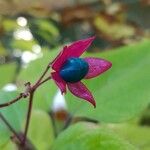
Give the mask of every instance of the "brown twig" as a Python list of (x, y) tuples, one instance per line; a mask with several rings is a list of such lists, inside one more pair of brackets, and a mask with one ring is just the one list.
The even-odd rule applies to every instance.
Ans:
[(30, 95), (29, 98), (29, 102), (27, 115), (25, 128), (24, 135), (22, 143), (23, 146), (26, 142), (26, 139), (28, 131), (30, 121), (32, 108), (33, 100), (34, 93), (38, 87), (50, 79), (52, 78), (50, 77), (49, 77), (42, 81), (42, 80), (48, 71), (50, 67), (50, 63), (46, 68), (42, 75), (41, 76), (33, 86), (30, 86), (29, 84), (29, 90), (28, 90)]
[(51, 76), (48, 77), (39, 83), (36, 88), (40, 86), (44, 83), (51, 79)]
[(6, 103), (0, 104), (0, 108), (8, 106), (18, 101), (19, 100), (23, 97), (23, 96), (22, 92), (19, 96), (12, 100)]
[(0, 117), (1, 119), (12, 133), (14, 134), (21, 144), (22, 140), (15, 130), (9, 123), (6, 118), (1, 114), (3, 113), (0, 113)]
[(22, 145), (24, 145), (26, 141), (27, 134), (29, 126), (31, 115), (32, 107), (33, 101), (34, 91), (33, 91), (30, 93), (29, 102), (27, 115), (25, 128), (24, 135), (22, 142)]
[(25, 84), (26, 88), (25, 92), (24, 93), (20, 93), (20, 95), (14, 99), (8, 102), (1, 104), (0, 103), (0, 108), (9, 106), (10, 105), (16, 102), (22, 98), (25, 98), (29, 96), (30, 92), (34, 90), (34, 91), (41, 85), (45, 82), (49, 80), (50, 79), (52, 78), (50, 77), (49, 77), (42, 81), (42, 80), (48, 71), (51, 66), (51, 63), (49, 63), (45, 70), (38, 80), (37, 81), (33, 86), (30, 86), (30, 82), (28, 82)]
[(50, 67), (50, 62), (49, 65), (48, 65), (43, 73), (36, 83), (33, 85), (32, 89), (36, 89), (44, 77), (48, 71)]

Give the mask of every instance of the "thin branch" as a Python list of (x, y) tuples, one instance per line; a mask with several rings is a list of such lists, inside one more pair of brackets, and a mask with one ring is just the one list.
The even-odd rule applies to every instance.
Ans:
[[(50, 77), (46, 78), (46, 79), (41, 82), (41, 81), (46, 74), (50, 67), (50, 62), (49, 65), (48, 65), (43, 73), (36, 83), (29, 89), (32, 90), (36, 90), (37, 86), (38, 87), (50, 79), (52, 78)], [(22, 93), (21, 92), (19, 96), (12, 100), (6, 103), (0, 104), (0, 108), (9, 106), (10, 105), (16, 102), (22, 98), (25, 97), (23, 98), (27, 97), (30, 92), (29, 90), (27, 94), (27, 92)]]
[(36, 87), (36, 88), (40, 86), (44, 83), (51, 79), (51, 76), (49, 76), (49, 77), (40, 82)]
[(29, 99), (29, 102), (27, 115), (25, 128), (24, 135), (22, 143), (23, 146), (26, 142), (26, 139), (29, 126), (31, 115), (32, 106), (33, 102), (34, 91), (31, 91)]
[(61, 129), (64, 130), (70, 125), (73, 120), (73, 117), (70, 115), (69, 115), (65, 122), (64, 127)]
[(12, 133), (13, 133), (20, 142), (21, 144), (22, 140), (21, 139), (15, 130), (9, 123), (6, 119), (2, 114), (3, 113), (0, 113), (0, 117), (1, 119)]
[(50, 63), (46, 68), (42, 75), (41, 76), (35, 84), (35, 86), (34, 84), (32, 88), (35, 89), (36, 89), (39, 84), (42, 80), (44, 76), (45, 76), (48, 71), (50, 67)]
[(52, 111), (51, 112), (50, 110), (49, 115), (51, 118), (52, 123), (53, 131), (55, 138), (57, 137), (58, 133), (55, 120), (54, 115)]
[(18, 101), (19, 100), (23, 97), (23, 94), (20, 94), (19, 96), (12, 100), (6, 103), (0, 104), (0, 108), (9, 106), (10, 105)]

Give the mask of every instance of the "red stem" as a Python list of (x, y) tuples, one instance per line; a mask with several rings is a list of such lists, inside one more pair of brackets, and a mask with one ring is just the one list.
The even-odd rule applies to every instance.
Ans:
[(0, 108), (9, 106), (10, 105), (16, 102), (22, 98), (23, 96), (24, 98), (28, 96), (28, 95), (31, 91), (30, 90), (34, 90), (34, 92), (37, 88), (38, 87), (42, 84), (52, 78), (50, 77), (49, 77), (41, 82), (41, 81), (44, 77), (48, 71), (50, 67), (51, 62), (50, 64), (49, 62), (49, 64), (46, 68), (42, 75), (41, 76), (37, 81), (30, 89), (28, 92), (29, 93), (25, 92), (20, 94), (19, 96), (12, 100), (6, 103), (0, 104)]
[(34, 91), (31, 91), (29, 99), (29, 102), (27, 115), (25, 128), (24, 135), (22, 143), (23, 146), (25, 144), (28, 130), (30, 121), (31, 114), (33, 101)]
[(16, 102), (22, 98), (23, 96), (21, 93), (19, 96), (12, 100), (6, 103), (0, 104), (0, 108), (8, 106)]
[(51, 79), (51, 76), (49, 76), (49, 77), (40, 82), (36, 87), (37, 88), (43, 84), (44, 83)]
[(50, 67), (50, 65), (48, 65), (43, 73), (36, 83), (33, 85), (32, 89), (36, 89), (41, 81), (48, 71)]

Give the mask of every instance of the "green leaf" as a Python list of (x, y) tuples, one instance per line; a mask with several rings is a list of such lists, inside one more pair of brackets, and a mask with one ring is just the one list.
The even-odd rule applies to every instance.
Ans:
[(17, 148), (15, 144), (10, 141), (2, 145), (0, 145), (0, 149), (3, 150), (10, 150), (11, 149), (12, 150), (16, 150)]
[(9, 142), (10, 138), (10, 132), (7, 130), (6, 129), (2, 123), (0, 119), (0, 149), (2, 149), (2, 147), (3, 147)]
[(16, 64), (14, 63), (8, 63), (10, 64), (1, 65), (0, 68), (1, 77), (0, 80), (0, 87), (2, 87), (6, 84), (12, 82), (16, 68)]
[(53, 132), (52, 125), (50, 118), (47, 113), (44, 112), (39, 110), (34, 110), (32, 113), (32, 115), (30, 125), (28, 136), (31, 141), (37, 149), (38, 150), (46, 150), (50, 149), (52, 143), (54, 138)]
[[(24, 119), (26, 112), (26, 102), (23, 100), (21, 100), (16, 103), (8, 107), (2, 108), (0, 109), (0, 113), (4, 114), (3, 115), (9, 123), (16, 131), (20, 132), (21, 130), (21, 126), (22, 122)], [(1, 145), (8, 141), (11, 134), (9, 130), (2, 120), (0, 118), (0, 145)], [(13, 92), (8, 92), (0, 91), (0, 102), (1, 104), (9, 101), (15, 98), (18, 94), (19, 93)]]
[(123, 150), (134, 150), (135, 148), (125, 141), (121, 139), (116, 135), (105, 128), (101, 128), (93, 124), (87, 123), (80, 123), (75, 125), (74, 125), (69, 128), (60, 134), (54, 143), (52, 150), (77, 150), (75, 149), (82, 150)]
[(108, 71), (102, 75), (96, 78), (89, 80), (85, 80), (85, 84), (90, 90), (93, 94), (95, 98), (97, 104), (95, 109), (88, 103), (76, 97), (69, 93), (66, 98), (69, 106), (70, 111), (75, 115), (80, 116), (87, 116), (91, 118), (94, 118), (100, 121), (105, 122), (119, 122), (124, 121), (130, 119), (134, 117), (144, 110), (150, 102), (150, 46), (150, 42), (146, 40), (142, 42), (137, 44), (135, 44), (119, 48), (118, 49), (102, 53), (90, 54), (83, 55), (86, 57), (99, 57), (104, 58), (112, 62), (112, 68)]
[(118, 126), (114, 126), (114, 128), (113, 128), (115, 132), (116, 133), (120, 135), (120, 137), (121, 137), (127, 140), (132, 144), (138, 147), (139, 149), (144, 150), (149, 150), (150, 146), (150, 128), (145, 126), (146, 127), (134, 125), (116, 125)]

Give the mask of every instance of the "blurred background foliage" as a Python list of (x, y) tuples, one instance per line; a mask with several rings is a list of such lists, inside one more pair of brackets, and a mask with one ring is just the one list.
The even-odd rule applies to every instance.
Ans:
[[(95, 56), (105, 58), (113, 62), (113, 68), (107, 73), (100, 78), (93, 79), (92, 81), (86, 83), (92, 91), (97, 100), (97, 108), (93, 110), (90, 106), (82, 101), (78, 101), (72, 96), (69, 93), (66, 98), (69, 109), (69, 112), (64, 108), (57, 112), (54, 111), (49, 120), (49, 115), (53, 108), (53, 98), (57, 90), (53, 82), (47, 83), (39, 89), (35, 96), (33, 117), (29, 134), (29, 138), (36, 148), (40, 150), (50, 149), (54, 139), (54, 135), (58, 134), (62, 127), (70, 115), (73, 116), (71, 123), (77, 122), (87, 116), (101, 122), (104, 127), (115, 131), (118, 136), (136, 146), (142, 150), (150, 150), (150, 127), (150, 113), (149, 100), (150, 80), (150, 12), (150, 0), (63, 0), (59, 1), (49, 0), (0, 0), (0, 73), (1, 71), (0, 80), (0, 103), (7, 101), (16, 95), (16, 89), (19, 93), (24, 87), (24, 83), (28, 81), (35, 82), (50, 60), (52, 60), (63, 46), (73, 41), (96, 35), (96, 39), (85, 56)], [(13, 126), (18, 132), (23, 130), (27, 102), (22, 101), (12, 107), (0, 110), (6, 116)], [(86, 130), (77, 125), (65, 133), (63, 133), (58, 140), (54, 142), (54, 149), (68, 149), (72, 147), (80, 139), (74, 139), (76, 141), (70, 145), (68, 139), (72, 139), (76, 132), (83, 132), (83, 137), (79, 137), (82, 142), (82, 138), (86, 138)], [(97, 129), (91, 133), (90, 138), (86, 142), (89, 144), (92, 140), (97, 139), (96, 132), (99, 132), (106, 143), (109, 142), (113, 150), (121, 146), (120, 150), (125, 149), (132, 149), (128, 143), (125, 147), (124, 143), (105, 130), (100, 131)], [(16, 149), (16, 147), (9, 138), (11, 134), (0, 120), (0, 148), (5, 150)], [(65, 136), (66, 145), (60, 140)], [(100, 145), (104, 149), (108, 149), (107, 145)], [(44, 121), (43, 125), (39, 124), (39, 120)], [(58, 129), (54, 129), (54, 122), (55, 122)], [(111, 144), (117, 140), (117, 144)], [(71, 133), (67, 138), (65, 135)], [(35, 133), (38, 129), (39, 134)], [(83, 145), (80, 143), (81, 150)], [(92, 124), (91, 129), (94, 128)]]

